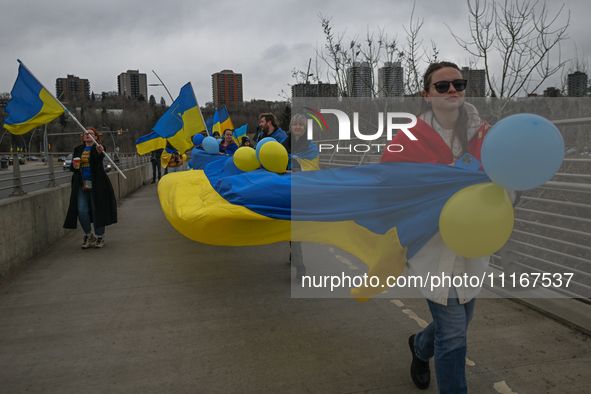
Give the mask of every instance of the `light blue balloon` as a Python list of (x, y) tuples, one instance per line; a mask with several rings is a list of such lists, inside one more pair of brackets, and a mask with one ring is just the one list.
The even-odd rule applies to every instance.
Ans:
[(516, 114), (503, 119), (490, 129), (484, 140), (481, 151), (482, 164), (486, 173), (494, 183), (504, 188), (514, 190), (527, 190), (535, 188), (543, 184), (552, 178), (560, 168), (564, 157), (564, 142), (559, 130), (548, 120), (540, 116), (532, 114)]
[(218, 141), (214, 138), (210, 136), (203, 138), (203, 140), (202, 145), (205, 151), (211, 154), (218, 154), (219, 152), (219, 145)]
[(276, 141), (275, 139), (270, 137), (266, 137), (259, 141), (256, 146), (256, 156), (260, 163), (259, 153), (262, 146), (267, 142), (272, 141)]
[(197, 146), (201, 145), (204, 139), (204, 137), (202, 134), (198, 133), (192, 137), (192, 141), (195, 146)]

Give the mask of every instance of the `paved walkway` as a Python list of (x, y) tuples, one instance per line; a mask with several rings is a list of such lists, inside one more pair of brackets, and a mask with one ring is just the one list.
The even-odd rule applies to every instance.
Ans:
[[(81, 231), (73, 232), (0, 284), (0, 393), (407, 393), (437, 393), (435, 379), (429, 391), (416, 390), (409, 377), (410, 354), (406, 340), (431, 318), (424, 299), (373, 299), (363, 304), (351, 299), (291, 299), (291, 273), (287, 261), (288, 243), (251, 247), (215, 247), (190, 241), (171, 228), (160, 209), (155, 185), (146, 186), (120, 202), (120, 223), (108, 228), (105, 249), (80, 250)], [(590, 338), (512, 301), (499, 299), (479, 299), (469, 334), (467, 381), (472, 393), (591, 393), (591, 342)]]

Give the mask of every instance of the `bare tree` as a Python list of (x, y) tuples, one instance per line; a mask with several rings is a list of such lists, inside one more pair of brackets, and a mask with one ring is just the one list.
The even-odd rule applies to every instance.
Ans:
[[(419, 36), (424, 21), (414, 17), (414, 4), (408, 26), (403, 27), (407, 37), (401, 45), (396, 38), (388, 36), (384, 28), (377, 28), (377, 32), (367, 31), (365, 37), (361, 39), (357, 34), (352, 37), (346, 36), (346, 32), (335, 32), (331, 17), (319, 15), (325, 41), (322, 47), (316, 49), (316, 57), (312, 73), (294, 69), (292, 75), (297, 83), (310, 79), (317, 82), (323, 80), (337, 84), (340, 96), (346, 97), (350, 95), (349, 73), (355, 74), (355, 67), (365, 68), (362, 79), (357, 75), (357, 82), (365, 84), (366, 91), (370, 92), (371, 96), (376, 97), (380, 95), (380, 90), (384, 88), (377, 85), (377, 69), (387, 63), (400, 62), (404, 76), (403, 81), (405, 94), (416, 94), (422, 90), (421, 69), (430, 62), (437, 61), (438, 51), (435, 42), (431, 40), (431, 48), (426, 48)], [(371, 71), (367, 78), (367, 70)]]
[[(550, 15), (545, 1), (542, 3), (529, 1), (507, 0), (500, 2), (493, 0), (467, 0), (469, 12), (470, 33), (471, 39), (465, 40), (456, 35), (449, 27), (451, 33), (460, 46), (475, 58), (476, 62), (482, 62), (486, 72), (486, 77), (490, 95), (502, 99), (509, 99), (521, 94), (535, 92), (551, 76), (561, 70), (565, 63), (560, 56), (560, 43), (568, 38), (566, 33), (570, 19), (570, 11), (564, 24), (560, 24), (559, 19), (564, 10), (563, 5), (556, 14)], [(499, 74), (495, 73), (497, 59), (501, 60)], [(558, 59), (553, 61), (554, 52), (558, 52)]]
[[(575, 53), (574, 58), (569, 61), (567, 65), (563, 68), (561, 76), (561, 82), (562, 86), (560, 87), (562, 95), (567, 95), (568, 75), (578, 71), (586, 74), (589, 70), (589, 65), (587, 55), (582, 49), (580, 52), (576, 44), (574, 45)], [(591, 79), (590, 81), (590, 87), (591, 85)]]
[[(402, 56), (403, 52), (398, 47), (396, 38), (391, 38), (380, 28), (377, 33), (368, 31), (364, 39), (360, 39), (356, 34), (353, 38), (346, 38), (344, 33), (334, 33), (331, 19), (320, 14), (319, 16), (326, 41), (323, 48), (317, 50), (317, 57), (327, 68), (325, 77), (327, 81), (337, 83), (340, 95), (345, 97), (350, 95), (348, 74), (349, 70), (362, 64), (371, 70), (371, 76), (360, 79), (372, 96), (377, 96), (380, 90), (375, 83), (375, 71), (380, 64), (393, 61)], [(320, 81), (318, 64), (317, 60), (315, 79)], [(296, 75), (301, 77), (304, 73), (295, 70)]]

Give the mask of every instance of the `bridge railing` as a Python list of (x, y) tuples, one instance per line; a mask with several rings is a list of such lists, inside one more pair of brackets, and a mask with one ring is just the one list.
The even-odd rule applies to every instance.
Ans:
[[(71, 178), (71, 172), (63, 170), (63, 164), (56, 161), (59, 156), (66, 156), (59, 153), (50, 154), (48, 161), (46, 153), (34, 152), (28, 153), (24, 155), (14, 152), (0, 152), (0, 157), (11, 156), (12, 176), (3, 176), (0, 170), (0, 191), (13, 189), (10, 196), (21, 196), (26, 194), (22, 187), (37, 184), (46, 184), (46, 187), (54, 187), (58, 186), (57, 180), (67, 178)], [(141, 156), (136, 153), (119, 153), (115, 155), (110, 154), (119, 168), (122, 170), (136, 167), (140, 165), (148, 163), (150, 159), (147, 155)], [(43, 158), (46, 165), (45, 171), (36, 171), (35, 174), (27, 174), (28, 171), (23, 171), (21, 160), (24, 160), (26, 167), (31, 161), (27, 161), (30, 157)], [(3, 165), (6, 165), (7, 160), (2, 159)], [(108, 164), (107, 159), (104, 164)]]

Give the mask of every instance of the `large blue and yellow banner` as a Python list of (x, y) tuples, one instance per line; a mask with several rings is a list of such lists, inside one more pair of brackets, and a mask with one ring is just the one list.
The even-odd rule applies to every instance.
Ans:
[(152, 130), (161, 137), (168, 140), (179, 152), (183, 153), (192, 148), (191, 137), (205, 130), (205, 124), (200, 111), (191, 83), (189, 82), (181, 88), (179, 95), (166, 112), (159, 120)]
[(11, 133), (17, 135), (24, 134), (38, 126), (48, 123), (60, 115), (65, 111), (58, 101), (46, 90), (28, 70), (20, 63), (18, 71), (18, 76), (11, 92), (11, 99), (7, 104), (5, 110), (9, 115), (4, 121), (4, 127)]
[[(369, 266), (369, 274), (383, 278), (401, 275), (407, 260), (411, 257), (438, 232), (440, 213), (447, 200), (456, 192), (472, 184), (491, 182), (484, 172), (468, 171), (440, 164), (386, 163), (355, 167), (277, 174), (262, 169), (244, 173), (233, 166), (232, 160), (227, 160), (221, 168), (218, 162), (207, 165), (201, 170), (170, 174), (161, 181), (158, 190), (162, 208), (168, 220), (178, 231), (192, 240), (214, 245), (240, 246), (268, 244), (281, 241), (301, 241), (331, 244), (356, 256)], [(385, 289), (359, 288), (352, 291), (355, 298), (366, 299)]]

